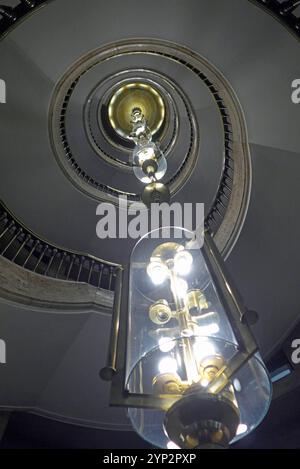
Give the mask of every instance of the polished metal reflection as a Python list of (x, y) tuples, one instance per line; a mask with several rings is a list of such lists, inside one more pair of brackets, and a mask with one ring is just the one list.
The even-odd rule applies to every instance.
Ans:
[(110, 123), (113, 128), (121, 137), (132, 140), (131, 134), (132, 128), (131, 119), (132, 109), (139, 108), (144, 116), (151, 131), (152, 135), (155, 135), (160, 129), (164, 122), (166, 114), (165, 105), (163, 99), (159, 93), (154, 87), (142, 82), (133, 82), (122, 86), (114, 93), (109, 102), (108, 113)]

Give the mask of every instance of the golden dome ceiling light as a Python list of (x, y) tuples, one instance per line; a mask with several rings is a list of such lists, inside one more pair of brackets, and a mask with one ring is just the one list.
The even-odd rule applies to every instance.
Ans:
[(165, 104), (161, 96), (155, 88), (148, 84), (140, 82), (134, 82), (123, 85), (115, 92), (110, 100), (108, 111), (109, 121), (113, 129), (122, 137), (127, 139), (131, 139), (132, 126), (131, 119), (133, 109), (137, 108), (140, 109), (146, 120), (152, 135), (155, 135), (161, 128), (165, 120), (166, 114)]

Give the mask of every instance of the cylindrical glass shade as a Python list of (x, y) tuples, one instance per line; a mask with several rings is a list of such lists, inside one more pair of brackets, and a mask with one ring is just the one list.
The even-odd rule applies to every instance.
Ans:
[(139, 180), (145, 184), (148, 184), (152, 182), (152, 180), (147, 174), (147, 167), (151, 166), (151, 162), (155, 162), (155, 177), (157, 181), (161, 180), (164, 176), (167, 170), (167, 161), (164, 155), (160, 149), (154, 142), (148, 142), (144, 144), (137, 144), (134, 150), (133, 155), (133, 170), (135, 175)]
[(263, 419), (269, 407), (271, 396), (271, 383), (259, 353), (254, 356), (234, 374), (219, 393), (213, 394), (209, 389), (209, 385), (226, 367), (229, 362), (239, 351), (239, 345), (218, 294), (202, 253), (191, 232), (173, 228), (170, 233), (165, 229), (151, 233), (139, 241), (132, 252), (130, 270), (128, 343), (127, 350), (126, 389), (131, 393), (161, 398), (162, 410), (130, 408), (128, 412), (134, 428), (145, 439), (157, 447), (165, 448), (177, 446), (188, 449), (225, 446), (251, 432)]

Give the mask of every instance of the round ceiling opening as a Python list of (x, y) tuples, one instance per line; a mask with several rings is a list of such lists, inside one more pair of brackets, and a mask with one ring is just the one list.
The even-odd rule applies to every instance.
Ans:
[(108, 119), (111, 126), (120, 137), (132, 140), (131, 139), (132, 126), (131, 119), (132, 111), (136, 108), (141, 110), (146, 119), (153, 136), (159, 132), (165, 122), (166, 112), (165, 104), (161, 95), (152, 85), (141, 82), (132, 82), (122, 85), (115, 90), (110, 100), (108, 108)]
[(241, 107), (231, 86), (217, 68), (201, 56), (184, 47), (161, 40), (123, 40), (94, 50), (92, 54), (83, 55), (58, 81), (52, 99), (49, 116), (49, 128), (53, 152), (64, 173), (77, 188), (97, 200), (118, 204), (118, 197), (125, 194), (129, 205), (141, 199), (141, 183), (135, 178), (132, 163), (132, 151), (135, 144), (130, 136), (132, 131), (131, 114), (134, 108), (141, 108), (153, 135), (153, 141), (158, 143), (168, 162), (168, 171), (162, 182), (168, 188), (172, 202), (183, 201), (202, 201), (206, 208), (206, 224), (215, 237), (220, 250), (228, 253), (239, 235), (248, 206), (251, 183), (251, 168), (246, 125)]

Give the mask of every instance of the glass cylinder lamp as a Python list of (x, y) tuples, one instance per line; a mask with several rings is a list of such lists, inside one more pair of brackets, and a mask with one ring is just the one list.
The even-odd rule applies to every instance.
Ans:
[[(205, 235), (204, 244), (201, 248), (192, 233), (180, 228), (171, 228), (150, 233), (137, 243), (131, 255), (128, 285), (122, 310), (115, 312), (112, 330), (112, 340), (114, 352), (110, 352), (108, 366), (103, 372), (112, 379), (112, 405), (128, 406), (128, 414), (134, 428), (145, 440), (160, 448), (198, 449), (203, 448), (224, 448), (251, 432), (261, 421), (267, 413), (271, 399), (271, 383), (247, 321), (247, 312), (226, 273), (224, 264), (209, 234)], [(120, 307), (121, 296), (117, 294), (116, 301)]]
[(153, 142), (144, 142), (136, 145), (133, 154), (133, 170), (135, 175), (139, 180), (145, 184), (150, 184), (153, 180), (154, 177), (156, 181), (160, 181), (166, 173), (167, 169), (167, 161), (163, 153), (157, 144)]

